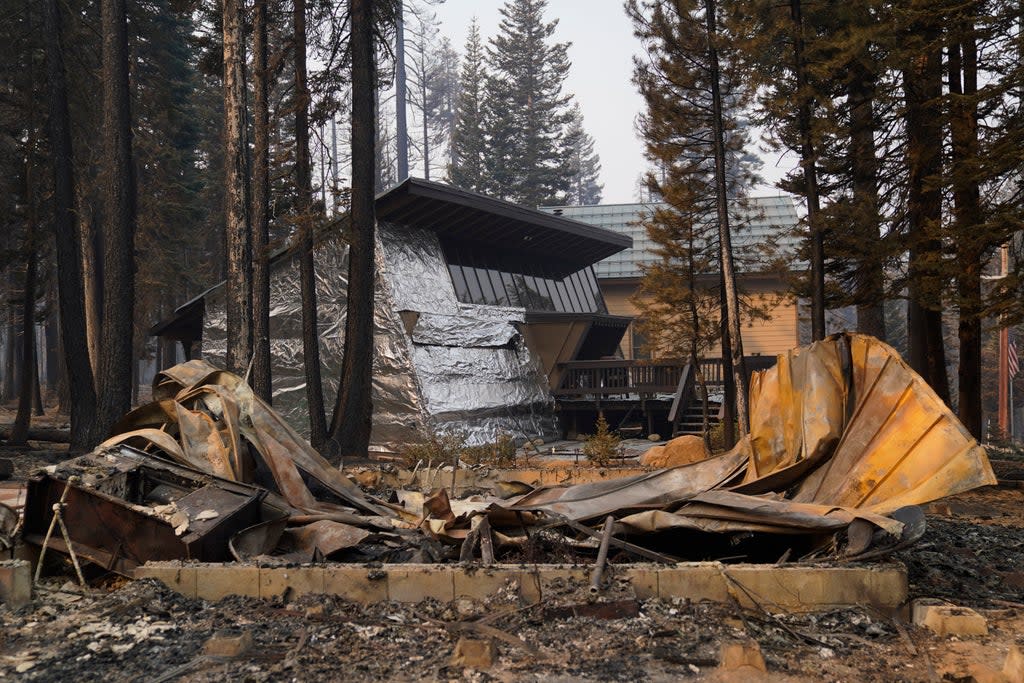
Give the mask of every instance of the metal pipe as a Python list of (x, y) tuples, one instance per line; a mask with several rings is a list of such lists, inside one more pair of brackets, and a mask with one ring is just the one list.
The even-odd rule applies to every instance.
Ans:
[(590, 592), (593, 594), (599, 593), (604, 569), (607, 559), (614, 520), (614, 516), (608, 515), (605, 520), (601, 536), (598, 555), (595, 566), (591, 574)]

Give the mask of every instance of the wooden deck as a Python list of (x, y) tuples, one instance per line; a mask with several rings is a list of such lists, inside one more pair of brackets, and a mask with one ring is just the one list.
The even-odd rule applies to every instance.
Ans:
[[(639, 428), (649, 433), (674, 434), (680, 431), (680, 424), (696, 402), (694, 393), (696, 374), (684, 360), (634, 360), (612, 359), (595, 361), (576, 361), (559, 364), (561, 383), (552, 392), (561, 412), (567, 419), (566, 430), (576, 433), (588, 430), (598, 414), (605, 415), (612, 429)], [(718, 358), (698, 360), (699, 367), (709, 388), (715, 390), (724, 385), (723, 362)], [(751, 356), (746, 359), (748, 373), (774, 366), (775, 357)]]

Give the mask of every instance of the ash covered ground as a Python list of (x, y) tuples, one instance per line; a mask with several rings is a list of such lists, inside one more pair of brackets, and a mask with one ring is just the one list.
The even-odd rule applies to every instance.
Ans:
[[(929, 507), (929, 529), (922, 540), (896, 557), (908, 567), (911, 596), (938, 598), (979, 610), (988, 620), (988, 636), (944, 637), (867, 609), (850, 609), (803, 615), (770, 614), (726, 605), (659, 600), (634, 601), (624, 582), (613, 581), (613, 588), (594, 598), (584, 586), (557, 586), (537, 605), (523, 608), (511, 587), (482, 602), (356, 605), (337, 597), (310, 596), (275, 602), (233, 597), (213, 603), (181, 597), (158, 583), (100, 576), (83, 592), (65, 574), (49, 577), (31, 605), (14, 611), (0, 605), (0, 679), (35, 681), (104, 681), (565, 680), (674, 680), (911, 681), (969, 680), (971, 668), (980, 663), (999, 670), (1010, 646), (1024, 647), (1024, 489), (991, 487), (944, 500)], [(750, 638), (760, 644), (768, 674), (719, 670), (721, 643)], [(465, 668), (450, 659), (460, 637), (491, 639), (497, 646), (496, 662), (486, 669)], [(248, 633), (254, 645), (241, 655), (230, 659), (204, 654), (204, 645), (215, 635)], [(571, 606), (607, 604), (605, 618), (572, 616)], [(1018, 463), (995, 463), (1001, 479), (1021, 477)], [(60, 458), (55, 453), (36, 458), (39, 464)]]

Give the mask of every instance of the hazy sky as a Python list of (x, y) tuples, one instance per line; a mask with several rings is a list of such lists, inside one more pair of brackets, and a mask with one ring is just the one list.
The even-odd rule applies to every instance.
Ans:
[[(637, 179), (645, 168), (642, 143), (636, 135), (634, 122), (644, 103), (631, 82), (632, 56), (640, 51), (640, 44), (634, 36), (620, 0), (548, 0), (546, 20), (559, 19), (554, 38), (559, 42), (571, 42), (569, 57), (572, 64), (563, 88), (575, 95), (583, 111), (585, 128), (592, 136), (602, 164), (603, 203), (624, 203), (635, 201)], [(442, 23), (441, 30), (462, 54), (471, 17), (477, 16), (483, 41), (496, 34), (500, 19), (499, 9), (503, 3), (499, 0), (447, 0), (433, 9)]]
[[(585, 128), (592, 136), (602, 164), (601, 180), (604, 186), (602, 203), (627, 203), (636, 201), (638, 179), (646, 168), (642, 143), (636, 133), (635, 120), (645, 104), (631, 81), (633, 55), (641, 53), (641, 45), (632, 32), (632, 26), (623, 9), (623, 0), (548, 0), (546, 20), (559, 19), (554, 38), (559, 42), (570, 42), (569, 57), (572, 64), (564, 85), (566, 91), (574, 93), (583, 111)], [(500, 19), (501, 0), (447, 0), (433, 8), (442, 24), (441, 31), (462, 54), (470, 21), (475, 16), (478, 20), (483, 41), (496, 34)], [(794, 164), (793, 160), (762, 153), (764, 164), (760, 174), (770, 183), (755, 189), (754, 195), (779, 194), (771, 184)]]

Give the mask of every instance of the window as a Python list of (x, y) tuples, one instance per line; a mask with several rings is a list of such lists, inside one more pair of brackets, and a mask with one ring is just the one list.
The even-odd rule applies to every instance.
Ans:
[(599, 289), (592, 267), (564, 276), (555, 275), (557, 269), (531, 255), (517, 255), (473, 245), (442, 243), (447, 263), (458, 300), (463, 303), (522, 307), (528, 310), (573, 313), (606, 313), (607, 309)]

